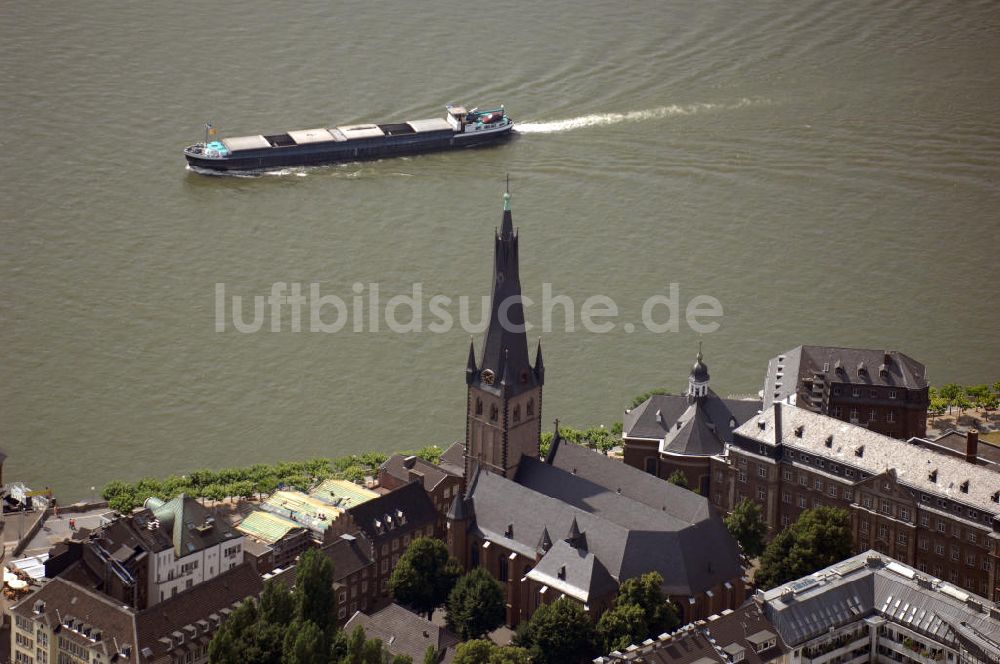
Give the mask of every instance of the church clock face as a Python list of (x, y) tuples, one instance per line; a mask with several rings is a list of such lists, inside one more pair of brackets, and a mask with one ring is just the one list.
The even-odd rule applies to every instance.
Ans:
[(482, 380), (484, 384), (489, 385), (493, 385), (495, 380), (495, 375), (493, 371), (489, 369), (487, 369), (482, 372)]

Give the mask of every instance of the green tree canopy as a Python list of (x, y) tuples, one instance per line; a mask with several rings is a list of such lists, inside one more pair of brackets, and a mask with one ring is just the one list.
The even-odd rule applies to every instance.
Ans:
[(296, 616), (303, 621), (311, 622), (325, 634), (333, 622), (334, 593), (333, 588), (333, 566), (329, 558), (317, 549), (308, 549), (299, 558), (296, 568), (296, 580), (293, 595)]
[(744, 555), (748, 558), (755, 558), (761, 555), (764, 549), (764, 540), (767, 533), (767, 525), (761, 506), (757, 503), (748, 499), (743, 499), (724, 520), (728, 530), (739, 543), (743, 550)]
[(452, 661), (453, 664), (532, 664), (527, 649), (513, 646), (499, 646), (488, 640), (471, 640), (458, 644), (455, 657)]
[(597, 624), (597, 632), (603, 645), (602, 651), (609, 652), (616, 650), (623, 651), (631, 644), (641, 643), (650, 633), (643, 608), (635, 604), (624, 604), (614, 606), (603, 614)]
[(812, 573), (851, 556), (851, 518), (846, 510), (824, 506), (804, 511), (794, 524), (779, 533), (765, 548), (755, 582), (760, 588), (768, 589)]
[(671, 473), (667, 480), (670, 483), (685, 489), (690, 489), (686, 475), (679, 469)]
[(648, 629), (648, 634), (655, 635), (670, 631), (679, 625), (680, 621), (678, 611), (674, 605), (664, 594), (662, 589), (663, 581), (662, 575), (654, 571), (627, 580), (620, 586), (616, 600), (616, 606), (629, 605), (637, 605), (643, 609)]
[(286, 627), (281, 664), (328, 664), (329, 660), (325, 636), (322, 630), (311, 620), (293, 622)]
[(449, 555), (446, 545), (441, 541), (433, 538), (424, 537), (413, 540), (398, 562), (390, 577), (390, 590), (398, 601), (411, 607), (419, 613), (430, 617), (434, 609), (445, 602), (462, 571), (459, 563)]
[(502, 587), (483, 567), (476, 567), (458, 580), (448, 597), (447, 604), (447, 626), (464, 641), (478, 639), (503, 624), (505, 616), (505, 602)]
[(566, 598), (561, 598), (552, 603), (539, 607), (515, 637), (518, 645), (527, 649), (534, 664), (575, 664), (586, 658), (595, 656), (597, 642), (594, 624), (578, 603)]

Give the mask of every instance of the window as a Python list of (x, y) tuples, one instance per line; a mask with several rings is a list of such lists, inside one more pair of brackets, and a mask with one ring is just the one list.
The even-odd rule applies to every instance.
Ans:
[(906, 508), (900, 507), (899, 510), (899, 519), (903, 521), (910, 522), (910, 510)]
[(967, 566), (974, 567), (976, 566), (976, 553), (967, 553), (966, 558), (966, 562)]
[(501, 556), (499, 562), (498, 577), (500, 582), (507, 582), (509, 573), (508, 568), (508, 558)]
[(884, 499), (880, 499), (880, 504), (879, 511), (885, 514), (891, 514), (891, 506), (888, 500)]
[(897, 534), (897, 544), (903, 546), (908, 546), (908, 535), (902, 532)]
[(846, 476), (849, 477), (853, 478), (854, 476), (854, 470), (849, 468), (848, 467), (845, 471)]
[(890, 390), (889, 393), (889, 398), (891, 399), (895, 399), (897, 398), (897, 394), (896, 390)]
[(739, 470), (739, 482), (744, 483), (748, 482), (747, 481), (747, 476), (746, 472), (741, 470), (740, 472)]
[(936, 555), (940, 556), (944, 556), (945, 554), (945, 548), (943, 544), (937, 543), (935, 545), (935, 551)]
[(895, 412), (890, 410), (887, 413), (886, 419), (887, 423), (895, 423), (896, 419), (895, 414)]
[(862, 519), (860, 522), (860, 531), (867, 534), (869, 531), (869, 521), (866, 519)]
[(956, 546), (951, 546), (951, 559), (955, 561), (960, 560), (960, 549)]
[(526, 411), (526, 415), (530, 418), (534, 416), (534, 401), (532, 397), (527, 404)]
[(520, 422), (521, 418), (521, 412), (520, 405), (516, 405), (513, 410), (513, 422), (516, 423)]
[(843, 416), (842, 407), (838, 406), (837, 406), (833, 408), (832, 416), (836, 418), (841, 419)]
[(787, 504), (791, 504), (792, 502), (792, 496), (791, 494), (787, 492), (783, 492), (782, 495), (782, 502)]
[(982, 562), (981, 566), (983, 571), (990, 571), (991, 567), (991, 563), (990, 559), (984, 556), (982, 560)]
[[(876, 390), (872, 389), (871, 391), (870, 389), (870, 398), (874, 399), (877, 398), (878, 394)], [(874, 409), (872, 412), (874, 416)]]
[(817, 478), (818, 479), (814, 479), (814, 486), (815, 490), (820, 491), (824, 490), (823, 489), (823, 484), (822, 480)]
[(849, 419), (853, 422), (859, 422), (859, 412), (857, 408), (850, 408), (850, 415)]
[(844, 488), (846, 489), (843, 489), (843, 498), (846, 500), (853, 500), (853, 490), (848, 488)]
[(762, 478), (768, 478), (768, 468), (765, 466), (761, 465), (759, 466), (758, 467), (758, 476)]
[(920, 549), (926, 551), (928, 548), (928, 540), (922, 537), (918, 539), (918, 545)]
[(833, 395), (835, 396), (839, 396), (841, 393), (841, 388), (837, 387), (833, 388)]
[(498, 408), (494, 403), (491, 407), (490, 414), (490, 419), (495, 422), (498, 418)]
[(834, 498), (838, 497), (837, 496), (837, 486), (833, 483), (831, 482), (828, 486), (828, 495)]
[(803, 496), (799, 496), (799, 500), (798, 501), (799, 507), (803, 509), (807, 507), (807, 501), (805, 497)]
[(762, 501), (767, 501), (767, 492), (766, 488), (762, 487), (758, 487), (757, 494), (758, 499)]
[(929, 524), (929, 516), (926, 514), (921, 514), (920, 519), (920, 525), (923, 527), (927, 527)]
[(483, 415), (483, 403), (481, 399), (477, 397), (475, 407), (475, 415)]
[(787, 469), (784, 469), (782, 475), (783, 476), (783, 480), (788, 481), (792, 481), (792, 474), (791, 470)]
[(945, 522), (941, 520), (937, 520), (937, 528), (938, 532), (944, 533), (946, 532), (947, 526)]
[(975, 544), (977, 543), (977, 536), (976, 532), (975, 532), (971, 530), (967, 531), (967, 537), (969, 542)]
[(852, 396), (856, 398), (860, 397), (862, 393), (862, 391), (860, 387), (854, 387), (852, 391)]
[(804, 473), (800, 473), (799, 476), (799, 484), (802, 486), (807, 486), (808, 484), (808, 476)]
[(887, 525), (883, 523), (878, 525), (878, 538), (882, 540), (887, 539), (888, 535), (888, 530)]
[(788, 526), (790, 523), (790, 519), (788, 515), (782, 515), (780, 519), (780, 523), (783, 528)]
[(645, 461), (645, 472), (652, 474), (657, 474), (657, 459), (654, 457), (647, 457)]
[(861, 498), (862, 506), (869, 509), (872, 507), (872, 499), (870, 495), (863, 494)]

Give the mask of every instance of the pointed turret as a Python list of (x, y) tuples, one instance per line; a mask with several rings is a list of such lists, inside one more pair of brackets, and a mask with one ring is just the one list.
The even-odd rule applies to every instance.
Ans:
[(469, 353), (466, 372), (467, 376), (467, 385), (471, 385), (475, 380), (478, 373), (478, 369), (476, 363), (474, 343), (470, 337), (470, 344)]
[(501, 381), (501, 385), (503, 388), (505, 393), (515, 386), (516, 380), (511, 371), (511, 364), (508, 350), (504, 348), (503, 361), (503, 368)]
[(545, 554), (552, 546), (552, 541), (548, 531), (547, 527), (543, 527), (543, 531), (536, 547), (536, 553), (540, 556)]
[(583, 551), (587, 551), (587, 544), (586, 535), (580, 531), (576, 518), (574, 516), (570, 529), (569, 534), (565, 541), (572, 547)]
[(542, 386), (544, 383), (544, 365), (542, 355), (542, 347), (541, 338), (539, 338), (537, 347), (534, 371), (537, 384)]

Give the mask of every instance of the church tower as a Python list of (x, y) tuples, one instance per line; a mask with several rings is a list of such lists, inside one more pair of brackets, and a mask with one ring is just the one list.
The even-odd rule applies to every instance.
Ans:
[(495, 235), (494, 268), (490, 317), (480, 360), (476, 360), (475, 345), (471, 340), (466, 372), (467, 390), (467, 419), (465, 449), (465, 478), (470, 482), (478, 467), (512, 479), (523, 454), (538, 459), (541, 428), (542, 387), (544, 382), (544, 368), (540, 340), (537, 348), (534, 366), (530, 363), (519, 279), (518, 250), (518, 236), (513, 226), (509, 191), (504, 194), (502, 225)]

